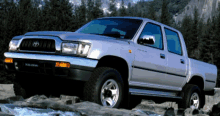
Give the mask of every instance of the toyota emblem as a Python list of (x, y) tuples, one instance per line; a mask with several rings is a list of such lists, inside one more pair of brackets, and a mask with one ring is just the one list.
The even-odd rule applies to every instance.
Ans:
[(38, 41), (34, 41), (36, 42), (33, 42), (32, 46), (34, 47), (38, 47), (39, 46), (39, 42)]

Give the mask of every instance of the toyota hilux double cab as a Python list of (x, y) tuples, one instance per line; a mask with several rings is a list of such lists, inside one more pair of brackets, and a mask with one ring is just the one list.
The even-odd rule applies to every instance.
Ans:
[[(202, 108), (205, 103), (205, 95), (213, 92), (216, 85), (217, 73), (217, 66), (199, 61), (188, 57), (186, 47), (183, 36), (180, 31), (168, 26), (146, 18), (134, 17), (103, 17), (91, 21), (74, 32), (56, 31), (47, 31), (29, 32), (22, 35), (13, 37), (9, 45), (9, 51), (4, 53), (4, 65), (6, 70), (14, 72), (19, 81), (28, 74), (33, 75), (47, 75), (47, 77), (57, 77), (61, 80), (65, 78), (72, 80), (79, 80), (85, 82), (83, 95), (85, 100), (94, 102), (108, 107), (119, 108), (128, 101), (126, 100), (129, 95), (150, 96), (175, 99), (179, 99), (178, 108), (187, 108), (193, 106), (196, 108)], [(20, 87), (24, 89), (14, 89), (16, 95), (20, 95), (25, 96), (29, 87), (25, 87), (26, 83), (22, 83)], [(31, 76), (27, 78), (35, 78)], [(74, 92), (74, 88), (70, 91)]]

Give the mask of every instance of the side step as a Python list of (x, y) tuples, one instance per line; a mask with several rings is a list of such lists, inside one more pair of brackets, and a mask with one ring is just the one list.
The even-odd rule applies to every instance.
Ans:
[(130, 91), (131, 95), (136, 95), (151, 96), (162, 97), (171, 98), (182, 99), (182, 97), (181, 96), (177, 96), (177, 93), (175, 92), (169, 92), (161, 91), (151, 90), (141, 89), (129, 88), (129, 93)]

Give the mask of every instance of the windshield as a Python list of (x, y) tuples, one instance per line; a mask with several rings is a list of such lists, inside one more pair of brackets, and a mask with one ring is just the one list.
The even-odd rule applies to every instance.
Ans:
[(76, 31), (78, 33), (94, 34), (99, 35), (114, 37), (118, 38), (127, 39), (132, 39), (134, 35), (138, 29), (142, 22), (143, 21), (138, 19), (134, 19), (116, 18), (106, 18), (102, 19), (99, 19), (91, 21), (89, 24), (84, 26)]

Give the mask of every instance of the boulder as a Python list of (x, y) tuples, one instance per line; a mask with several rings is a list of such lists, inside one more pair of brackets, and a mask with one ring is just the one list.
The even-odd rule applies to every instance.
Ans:
[(213, 105), (212, 110), (209, 115), (212, 116), (220, 116), (220, 102), (217, 104)]
[(169, 108), (165, 111), (164, 116), (175, 116), (174, 108)]
[[(1, 103), (5, 104), (12, 103), (20, 107), (29, 107), (46, 109), (48, 108), (56, 110), (65, 111), (75, 112), (81, 115), (127, 115), (138, 115), (142, 116), (146, 115), (151, 116), (156, 116), (159, 114), (166, 116), (172, 116), (176, 114), (177, 116), (181, 115), (187, 115), (208, 116), (208, 115), (212, 116), (216, 116), (220, 114), (220, 91), (216, 92), (214, 96), (207, 96), (206, 94), (206, 103), (204, 107), (202, 109), (198, 110), (193, 108), (189, 108), (185, 110), (178, 109), (177, 105), (175, 102), (171, 102), (155, 103), (154, 101), (150, 100), (145, 100), (143, 99), (140, 104), (137, 104), (137, 106), (131, 110), (121, 109), (119, 109), (104, 107), (98, 104), (86, 101), (81, 101), (79, 97), (73, 96), (62, 95), (55, 97), (49, 97), (49, 98), (44, 95), (36, 95), (26, 99), (24, 99), (20, 96), (16, 96), (16, 97), (11, 94), (14, 94), (10, 92), (10, 86), (4, 86), (2, 87), (0, 83), (0, 95), (4, 90), (6, 96), (0, 96), (0, 102)], [(3, 107), (2, 110), (6, 113), (10, 112), (11, 111)], [(219, 102), (218, 104), (215, 103)]]
[(0, 116), (15, 116), (13, 115), (8, 113), (0, 112)]
[(131, 110), (119, 109), (104, 107), (98, 104), (90, 102), (87, 101), (73, 104), (74, 103), (69, 104), (62, 101), (66, 101), (70, 100), (76, 102), (78, 98), (73, 96), (74, 97), (66, 96), (62, 95), (61, 99), (41, 97), (39, 95), (35, 95), (23, 101), (17, 101), (13, 103), (14, 105), (22, 107), (30, 107), (46, 109), (49, 108), (54, 110), (67, 111), (74, 112), (83, 115), (123, 115), (136, 115), (134, 116), (143, 115), (141, 116), (148, 115), (144, 112), (137, 111), (135, 110)]
[(60, 99), (63, 101), (65, 101), (65, 104), (73, 104), (81, 102), (80, 101), (79, 97), (75, 96), (74, 96), (60, 95)]
[(174, 111), (178, 109), (177, 106), (178, 105), (174, 102), (166, 102), (158, 104), (157, 105), (154, 101), (150, 100), (145, 100), (143, 99), (140, 104), (139, 104), (134, 108), (133, 109), (133, 110), (138, 109), (140, 109), (146, 111), (151, 111), (156, 113), (157, 114), (165, 114), (166, 110), (167, 110), (169, 109), (170, 111), (170, 107), (172, 107)]
[(185, 109), (184, 114), (182, 115), (189, 116), (196, 115), (199, 116), (197, 115), (203, 116), (201, 115), (206, 116), (207, 115), (208, 116), (206, 113), (201, 110), (197, 109), (190, 107), (192, 108), (189, 108)]
[(10, 97), (15, 96), (14, 89), (13, 88), (13, 84), (0, 84), (0, 100), (6, 99), (6, 98)]
[(13, 103), (17, 101), (23, 101), (25, 99), (21, 96), (13, 96), (6, 99), (10, 102), (8, 103)]

